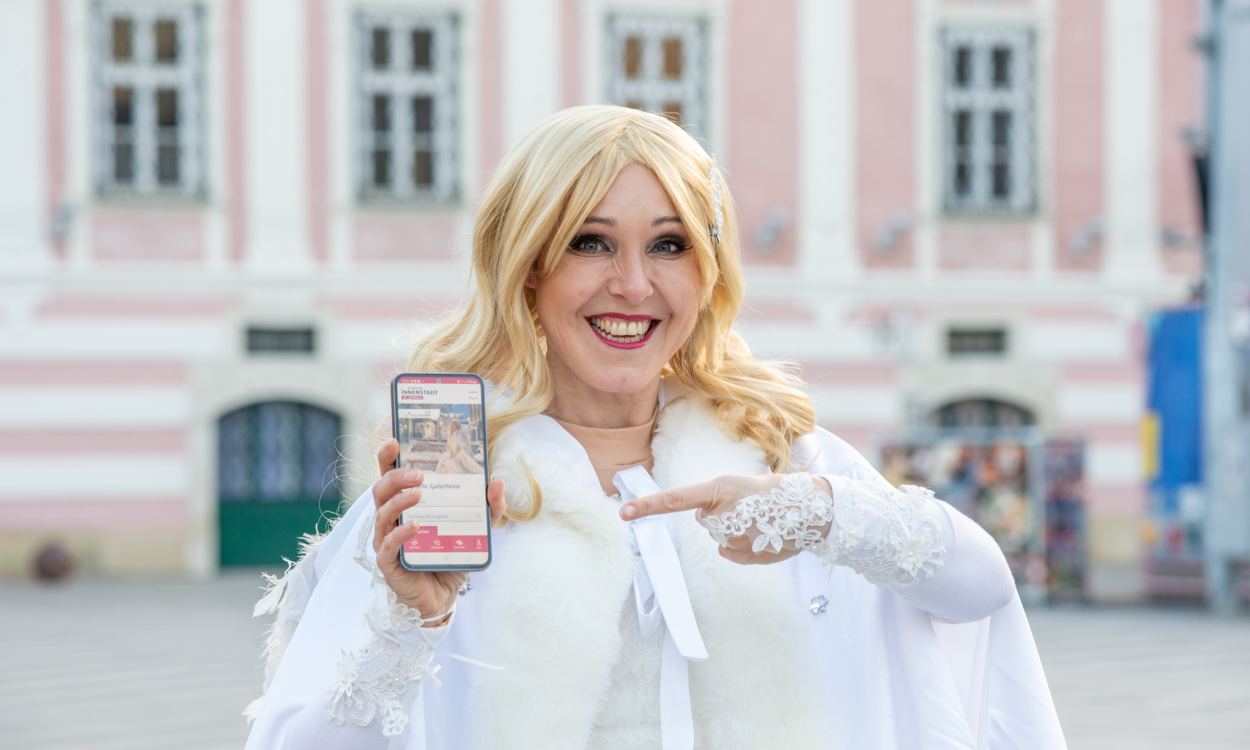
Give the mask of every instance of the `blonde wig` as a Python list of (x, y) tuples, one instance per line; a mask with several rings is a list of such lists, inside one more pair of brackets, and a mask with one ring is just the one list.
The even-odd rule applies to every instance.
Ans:
[[(534, 291), (525, 285), (529, 273), (550, 274), (585, 221), (624, 167), (637, 162), (654, 172), (687, 230), (703, 283), (698, 316), (690, 336), (663, 371), (713, 403), (720, 426), (736, 439), (750, 439), (760, 446), (774, 470), (788, 463), (790, 441), (812, 430), (815, 422), (811, 401), (792, 372), (780, 364), (756, 360), (732, 326), (744, 294), (733, 201), (719, 177), (723, 222), (718, 240), (712, 236), (717, 225), (713, 160), (689, 134), (663, 116), (615, 106), (581, 106), (564, 110), (543, 121), (507, 155), (485, 192), (473, 234), (471, 294), (464, 306), (437, 324), (416, 342), (408, 366), (414, 372), (473, 372), (511, 391), (509, 400), (496, 403), (487, 421), (491, 444), (510, 424), (548, 409), (554, 392), (545, 357), (545, 341), (537, 319)], [(532, 503), (508, 511), (512, 520), (528, 520), (538, 514), (542, 500), (535, 490)]]

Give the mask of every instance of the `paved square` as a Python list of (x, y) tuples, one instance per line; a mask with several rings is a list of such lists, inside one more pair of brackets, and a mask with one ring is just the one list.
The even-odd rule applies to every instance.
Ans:
[[(35, 750), (211, 750), (241, 747), (248, 730), (239, 712), (260, 690), (259, 638), (266, 623), (249, 617), (259, 581), (255, 575), (232, 574), (210, 581), (77, 581), (50, 587), (11, 582), (0, 584), (0, 747)], [(1073, 750), (1244, 750), (1250, 747), (1250, 617), (1220, 619), (1198, 611), (1088, 609), (1032, 609), (1030, 616), (1069, 742)]]

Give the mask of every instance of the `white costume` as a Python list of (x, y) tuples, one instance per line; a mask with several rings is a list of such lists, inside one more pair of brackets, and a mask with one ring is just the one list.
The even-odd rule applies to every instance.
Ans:
[[(727, 562), (692, 512), (649, 518), (677, 551), (667, 570), (638, 549), (656, 543), (619, 518), (617, 501), (605, 496), (581, 445), (548, 416), (533, 416), (512, 426), (497, 439), (491, 474), (505, 479), (510, 504), (525, 505), (526, 470), (544, 491), (539, 517), (494, 530), (492, 566), (473, 578), (450, 627), (423, 630), (376, 574), (371, 539), (375, 503), (367, 490), (317, 549), (313, 549), (256, 608), (277, 611), (267, 682), (247, 748), (574, 749), (671, 748), (737, 749), (1061, 748), (1065, 745), (1029, 628), (1004, 558), (989, 535), (945, 503), (916, 488), (894, 489), (849, 445), (822, 429), (794, 443), (790, 470), (823, 475), (833, 486), (834, 522), (822, 554), (804, 553), (775, 564), (747, 566)], [(761, 450), (749, 442), (733, 442), (719, 430), (706, 403), (688, 396), (663, 408), (652, 447), (655, 480), (661, 488), (683, 486), (723, 475), (768, 472)], [(653, 592), (683, 580), (695, 624), (678, 622), (666, 604), (660, 617)], [(688, 626), (706, 648), (706, 659), (690, 658)]]

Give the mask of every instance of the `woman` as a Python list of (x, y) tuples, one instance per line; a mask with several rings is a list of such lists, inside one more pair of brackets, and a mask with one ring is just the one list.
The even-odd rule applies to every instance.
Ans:
[(421, 472), (392, 470), (397, 445), (389, 440), (377, 453), (382, 477), (256, 607), (277, 612), (264, 695), (248, 747), (423, 748), (1050, 748), (1064, 745), (1037, 656), (1005, 559), (987, 533), (924, 490), (892, 487), (849, 445), (816, 426), (810, 401), (791, 376), (753, 357), (731, 327), (744, 292), (731, 201), (713, 162), (694, 140), (667, 119), (627, 109), (595, 106), (565, 110), (544, 122), (509, 154), (485, 195), (473, 238), (473, 299), (415, 346), (410, 370), (480, 372), (494, 385), (488, 404), (493, 479), (486, 494), (496, 520), (492, 566), (467, 585), (465, 575), (410, 573), (397, 564), (398, 549), (414, 528), (395, 525), (402, 510), (420, 502)]
[(469, 443), (467, 434), (461, 427), (458, 416), (453, 415), (448, 422), (446, 448), (439, 457), (435, 472), (441, 474), (484, 474), (484, 469), (473, 456)]

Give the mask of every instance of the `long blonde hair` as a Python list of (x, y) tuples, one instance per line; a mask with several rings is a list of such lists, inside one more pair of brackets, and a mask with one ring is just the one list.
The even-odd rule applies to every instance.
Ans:
[[(524, 284), (531, 273), (549, 274), (562, 259), (570, 242), (625, 166), (638, 162), (656, 175), (688, 231), (703, 285), (698, 316), (691, 335), (663, 371), (712, 403), (720, 426), (735, 439), (749, 439), (759, 445), (774, 470), (788, 463), (790, 442), (815, 427), (813, 406), (797, 378), (782, 364), (756, 360), (732, 326), (742, 301), (743, 287), (736, 222), (729, 191), (720, 180), (723, 222), (718, 241), (714, 239), (713, 160), (691, 136), (665, 117), (619, 106), (580, 106), (560, 111), (540, 124), (509, 152), (486, 190), (473, 233), (471, 293), (466, 305), (435, 325), (415, 343), (408, 365), (413, 372), (473, 372), (511, 391), (511, 398), (488, 417), (489, 447), (510, 424), (548, 409), (554, 393), (545, 358), (545, 344), (536, 313), (534, 292)], [(513, 520), (529, 520), (538, 514), (542, 502), (536, 492), (532, 504), (509, 511)]]

